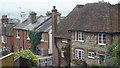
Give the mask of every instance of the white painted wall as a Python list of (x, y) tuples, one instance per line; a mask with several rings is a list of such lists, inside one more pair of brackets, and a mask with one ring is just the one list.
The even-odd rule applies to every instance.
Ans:
[(52, 28), (49, 32), (49, 45), (48, 54), (52, 54)]

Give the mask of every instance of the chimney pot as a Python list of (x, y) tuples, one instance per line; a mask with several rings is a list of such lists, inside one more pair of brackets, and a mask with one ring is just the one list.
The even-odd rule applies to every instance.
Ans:
[(53, 6), (52, 12), (57, 12), (56, 6)]
[(2, 22), (3, 24), (7, 24), (8, 22), (8, 20), (7, 15), (2, 15)]

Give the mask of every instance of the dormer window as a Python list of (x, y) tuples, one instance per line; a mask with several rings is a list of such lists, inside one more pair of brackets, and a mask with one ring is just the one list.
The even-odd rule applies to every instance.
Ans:
[(20, 33), (18, 29), (17, 32), (17, 38), (20, 38)]
[(79, 31), (78, 31), (76, 32), (75, 33), (75, 41), (85, 42), (84, 41), (84, 33)]
[(98, 45), (106, 45), (106, 35), (104, 34), (98, 34)]

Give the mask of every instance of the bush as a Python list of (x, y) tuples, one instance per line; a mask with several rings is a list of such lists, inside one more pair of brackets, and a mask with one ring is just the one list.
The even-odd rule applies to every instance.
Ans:
[(28, 65), (28, 66), (33, 67), (38, 65), (38, 58), (35, 56), (37, 55), (35, 55), (29, 50), (22, 50), (19, 52), (14, 53), (14, 56), (20, 56), (24, 58), (29, 60)]

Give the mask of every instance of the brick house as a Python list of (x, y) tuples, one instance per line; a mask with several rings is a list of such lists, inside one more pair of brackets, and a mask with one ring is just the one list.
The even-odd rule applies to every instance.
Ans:
[[(14, 36), (13, 31), (13, 27), (17, 25), (18, 23), (19, 25), (20, 20), (13, 18), (7, 18), (7, 15), (3, 15), (1, 20), (0, 27), (0, 47), (3, 51), (5, 46), (6, 46), (9, 51), (10, 49), (10, 52), (13, 52), (13, 47), (14, 43), (13, 34)], [(5, 25), (6, 25), (6, 26), (5, 27)]]
[[(111, 45), (115, 36), (116, 37), (120, 36), (120, 25), (118, 17), (120, 11), (118, 10), (120, 9), (119, 4), (113, 5), (109, 4), (111, 3), (104, 2), (101, 2), (97, 3), (90, 3), (83, 5), (78, 5), (62, 20), (57, 26), (57, 30), (54, 36), (54, 37), (56, 41), (56, 45), (58, 45), (58, 48), (61, 48), (68, 44), (70, 45), (71, 49), (71, 60), (75, 59), (76, 60), (80, 61), (84, 61), (88, 64), (90, 65), (94, 64), (103, 65), (110, 65), (110, 59), (107, 55), (107, 46)], [(59, 61), (58, 58), (59, 54), (55, 55), (57, 53), (53, 53), (53, 57), (55, 56), (56, 62)], [(66, 40), (68, 41), (68, 43), (64, 43), (61, 41)], [(54, 25), (55, 21), (53, 18), (53, 23)], [(71, 61), (71, 65), (74, 66), (75, 64), (74, 65)], [(55, 51), (55, 47), (53, 47), (54, 49)], [(63, 51), (61, 50), (60, 50), (61, 52)], [(55, 14), (55, 11), (54, 12)]]
[(42, 42), (38, 44), (36, 48), (37, 49), (36, 53), (37, 51), (37, 55), (42, 56), (47, 56), (52, 54), (52, 40), (51, 42), (52, 38), (52, 33), (51, 35), (52, 29), (52, 21), (51, 14), (49, 14), (46, 16), (41, 16), (43, 15), (39, 16), (38, 15), (37, 17), (35, 12), (31, 12), (29, 16), (26, 20), (14, 27), (14, 39), (15, 41), (14, 46), (14, 50), (17, 51), (21, 50), (28, 49), (30, 48), (31, 44), (29, 41), (30, 39), (28, 35), (28, 31), (31, 30), (36, 30), (41, 32), (42, 33), (41, 38), (42, 36), (41, 41)]

